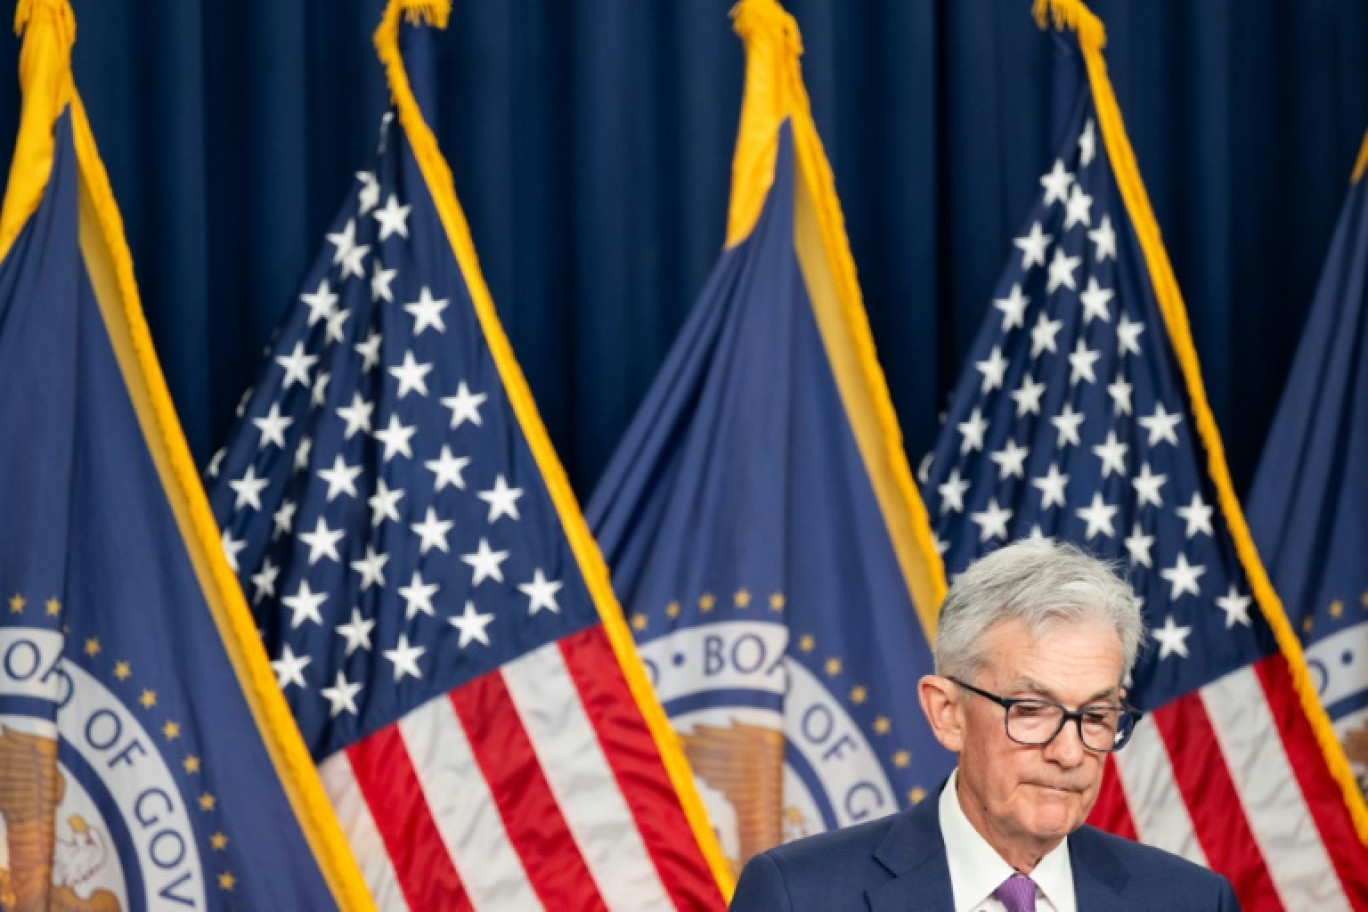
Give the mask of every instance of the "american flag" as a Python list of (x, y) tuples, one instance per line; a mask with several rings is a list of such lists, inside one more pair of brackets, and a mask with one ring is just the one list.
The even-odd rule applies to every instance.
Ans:
[(245, 398), (240, 426), (210, 468), (213, 502), (227, 551), (255, 611), (274, 668), (377, 903), (384, 909), (720, 908), (725, 904), (698, 838), (703, 808), (687, 813), (674, 783), (688, 778), (646, 724), (652, 708), (666, 728), (607, 587), (607, 578), (495, 319), (436, 143), (406, 93), (396, 88), (399, 118), (386, 117), (375, 165), (360, 174), (278, 337), (256, 390)]
[(1149, 641), (1129, 686), (1131, 700), (1148, 713), (1128, 747), (1113, 756), (1092, 821), (1212, 867), (1231, 879), (1246, 909), (1343, 909), (1368, 907), (1368, 858), (1292, 676), (1305, 671), (1299, 654), (1284, 656), (1250, 584), (1252, 551), (1240, 552), (1217, 478), (1226, 474), (1209, 411), (1189, 391), (1201, 387), (1194, 358), (1185, 363), (1166, 323), (1108, 151), (1126, 144), (1118, 116), (1109, 127), (1118, 132), (1105, 142), (1093, 86), (1084, 85), (995, 291), (994, 300), (954, 394), (936, 450), (922, 470), (923, 493), (951, 579), (977, 557), (1013, 539), (1044, 535), (1075, 542), (1125, 567), (1143, 608)]

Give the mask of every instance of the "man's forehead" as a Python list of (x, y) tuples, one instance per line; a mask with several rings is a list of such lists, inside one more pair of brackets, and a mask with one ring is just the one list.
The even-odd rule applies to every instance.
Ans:
[(1072, 692), (1077, 690), (1077, 682), (1070, 682), (1069, 693), (1062, 692), (1057, 685), (1022, 674), (1008, 680), (1002, 688), (1006, 694), (1026, 694), (1037, 695), (1056, 702), (1066, 703), (1074, 701), (1089, 702), (1118, 696), (1121, 689), (1118, 683), (1110, 683), (1102, 684), (1096, 689), (1083, 694)]
[(1076, 641), (1084, 640), (1094, 643), (1104, 640), (1111, 640), (1119, 649), (1121, 644), (1119, 634), (1113, 625), (1102, 619), (1052, 616), (1033, 623), (1019, 616), (1011, 615), (996, 620), (989, 624), (983, 633), (984, 640), (999, 640), (997, 645), (1032, 646), (1045, 650), (1066, 646)]
[(1123, 659), (1120, 637), (1112, 627), (1098, 622), (1061, 619), (1049, 621), (1033, 629), (1016, 617), (994, 623), (984, 632), (982, 657), (985, 670), (991, 673), (999, 687), (1010, 687), (1043, 695), (1070, 694), (1077, 697), (1079, 689), (1104, 694), (1118, 689)]

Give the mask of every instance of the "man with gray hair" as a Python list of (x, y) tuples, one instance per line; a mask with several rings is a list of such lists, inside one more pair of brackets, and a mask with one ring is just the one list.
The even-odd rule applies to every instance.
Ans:
[(958, 765), (936, 798), (895, 816), (780, 846), (752, 859), (743, 872), (731, 907), (736, 912), (936, 909), (960, 912), (1091, 912), (1095, 910), (1235, 910), (1239, 905), (1225, 878), (1175, 856), (1100, 831), (1083, 823), (1098, 796), (1107, 754), (1125, 747), (1139, 715), (1126, 705), (1124, 685), (1136, 660), (1145, 628), (1133, 592), (1106, 564), (1070, 545), (1034, 538), (1008, 545), (974, 563), (955, 581), (941, 609), (935, 652), (936, 673), (920, 679), (920, 703), (939, 742), (958, 756)]

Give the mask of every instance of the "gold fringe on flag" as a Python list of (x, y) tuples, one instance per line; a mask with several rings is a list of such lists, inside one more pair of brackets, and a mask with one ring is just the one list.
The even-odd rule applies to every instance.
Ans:
[(1368, 167), (1368, 131), (1366, 131), (1356, 164), (1352, 173), (1351, 183), (1357, 183), (1362, 177)]

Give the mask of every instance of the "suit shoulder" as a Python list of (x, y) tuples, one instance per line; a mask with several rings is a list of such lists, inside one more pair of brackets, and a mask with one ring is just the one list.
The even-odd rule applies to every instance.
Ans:
[(773, 848), (764, 853), (780, 867), (796, 865), (802, 866), (819, 859), (824, 860), (856, 854), (866, 857), (870, 856), (883, 840), (899, 816), (895, 814), (859, 824), (806, 837)]
[(797, 912), (840, 912), (847, 909), (863, 908), (863, 892), (868, 885), (887, 879), (890, 875), (874, 860), (873, 855), (899, 816), (895, 815), (850, 827), (808, 837), (773, 848), (752, 858), (742, 870), (731, 906), (732, 912), (774, 912), (778, 910)]
[(1154, 870), (1171, 877), (1188, 877), (1220, 883), (1224, 878), (1209, 869), (1162, 849), (1109, 833), (1086, 825), (1070, 839), (1082, 838), (1094, 840), (1108, 849), (1133, 870)]
[[(1218, 873), (1167, 851), (1108, 833), (1086, 825), (1070, 838), (1088, 858), (1088, 863), (1108, 854), (1127, 872), (1125, 890), (1142, 896), (1180, 898), (1186, 902), (1195, 903), (1192, 908), (1213, 909), (1239, 909), (1229, 881)], [(1180, 903), (1174, 910), (1189, 907)], [(1075, 864), (1081, 863), (1075, 854)]]

